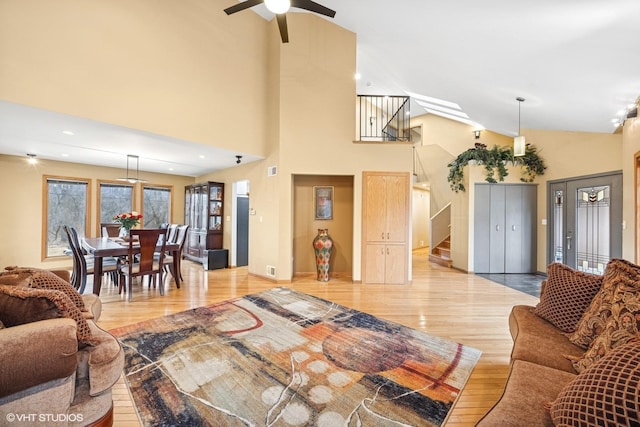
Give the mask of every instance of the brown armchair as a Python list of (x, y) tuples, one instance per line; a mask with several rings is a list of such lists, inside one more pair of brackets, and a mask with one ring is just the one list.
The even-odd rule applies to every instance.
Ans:
[(0, 374), (0, 424), (7, 420), (11, 421), (10, 426), (32, 426), (48, 416), (56, 416), (58, 421), (48, 423), (67, 426), (113, 425), (113, 405), (111, 389), (122, 373), (124, 362), (124, 353), (119, 343), (112, 335), (98, 327), (95, 322), (101, 314), (101, 303), (97, 296), (77, 294), (71, 285), (60, 277), (69, 280), (69, 273), (65, 271), (55, 276), (43, 270), (31, 269), (13, 269), (0, 273)]

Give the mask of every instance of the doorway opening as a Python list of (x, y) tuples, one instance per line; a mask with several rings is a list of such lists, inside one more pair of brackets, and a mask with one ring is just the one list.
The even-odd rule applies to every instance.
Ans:
[(249, 202), (249, 190), (250, 184), (248, 180), (233, 182), (232, 191), (232, 210), (235, 214), (232, 216), (231, 233), (232, 248), (234, 248), (231, 254), (231, 265), (236, 267), (247, 266), (249, 261), (249, 217), (250, 213)]

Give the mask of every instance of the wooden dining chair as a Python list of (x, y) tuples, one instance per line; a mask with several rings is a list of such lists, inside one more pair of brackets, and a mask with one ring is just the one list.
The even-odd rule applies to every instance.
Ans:
[(157, 251), (164, 254), (166, 243), (166, 239), (167, 229), (131, 229), (130, 234), (128, 255), (126, 259), (120, 262), (118, 266), (119, 280), (119, 294), (123, 291), (128, 292), (128, 300), (131, 301), (132, 297), (132, 282), (134, 278), (138, 278), (142, 286), (144, 276), (149, 276), (149, 285), (159, 283), (160, 294), (164, 296), (163, 273), (163, 267), (164, 257), (154, 257), (154, 253)]
[(174, 252), (166, 253), (164, 260), (165, 269), (168, 269), (171, 274), (174, 278), (178, 276), (180, 280), (176, 282), (178, 289), (180, 286), (179, 284), (183, 279), (181, 272), (181, 265), (182, 255), (187, 236), (187, 232), (189, 228), (189, 225), (178, 225), (175, 238), (175, 240), (171, 242), (179, 245), (179, 249), (177, 253), (177, 267), (178, 271), (173, 271), (174, 259)]
[[(93, 256), (89, 254), (85, 254), (78, 235), (77, 231), (74, 227), (63, 225), (63, 229), (66, 235), (73, 260), (73, 265), (71, 277), (71, 284), (82, 294), (85, 289), (88, 275), (94, 275), (94, 261)], [(109, 275), (115, 284), (117, 266), (117, 262), (115, 258), (109, 257), (103, 258), (103, 266), (102, 270), (104, 275)]]
[(120, 231), (120, 224), (116, 223), (101, 223), (100, 226), (101, 233), (101, 237), (119, 237)]

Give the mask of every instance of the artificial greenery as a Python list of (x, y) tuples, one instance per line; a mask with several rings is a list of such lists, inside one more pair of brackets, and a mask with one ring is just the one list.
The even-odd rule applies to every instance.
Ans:
[(515, 157), (512, 147), (496, 146), (488, 150), (485, 144), (476, 143), (474, 147), (467, 150), (457, 156), (458, 157), (448, 164), (449, 170), (448, 181), (452, 190), (456, 192), (465, 191), (463, 183), (463, 168), (468, 165), (470, 161), (476, 161), (478, 165), (484, 165), (486, 173), (485, 180), (490, 183), (495, 183), (503, 180), (508, 174), (505, 164), (510, 161), (515, 165), (519, 165), (523, 168), (520, 180), (523, 182), (532, 182), (536, 176), (544, 174), (546, 167), (543, 160), (538, 154), (536, 147), (529, 144), (526, 145), (525, 155)]

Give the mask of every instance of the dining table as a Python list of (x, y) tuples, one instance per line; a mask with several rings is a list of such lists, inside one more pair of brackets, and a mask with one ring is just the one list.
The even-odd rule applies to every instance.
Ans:
[[(108, 257), (121, 257), (129, 255), (129, 242), (120, 238), (104, 237), (99, 237), (95, 238), (85, 238), (82, 242), (83, 247), (94, 256), (94, 272), (93, 293), (99, 295), (101, 290), (103, 258)], [(165, 251), (171, 253), (173, 260), (173, 271), (176, 272), (174, 278), (177, 288), (180, 288), (179, 267), (180, 244), (167, 242), (165, 246)], [(134, 255), (140, 252), (140, 247), (134, 243), (133, 248)], [(157, 250), (161, 251), (161, 246), (158, 244)]]

